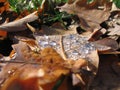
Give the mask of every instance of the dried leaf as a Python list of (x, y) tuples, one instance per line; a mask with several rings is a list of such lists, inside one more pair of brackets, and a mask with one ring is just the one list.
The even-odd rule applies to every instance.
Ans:
[(49, 28), (48, 26), (44, 26), (44, 24), (41, 28), (40, 32), (37, 32), (38, 35), (59, 35), (72, 34), (76, 34), (76, 27), (78, 26), (75, 25), (70, 27), (69, 30), (56, 28), (53, 27)]
[(89, 90), (91, 83), (92, 83), (94, 78), (98, 71), (99, 61), (98, 51), (96, 50), (94, 51), (93, 51), (89, 54), (87, 60), (88, 58), (88, 66), (87, 64), (85, 71), (84, 69), (80, 72), (82, 72), (81, 75), (82, 78), (85, 83), (85, 85), (82, 85), (82, 90), (87, 90), (88, 89)]
[(111, 28), (107, 30), (109, 31), (108, 35), (112, 36), (117, 35), (119, 38), (120, 34), (120, 28), (119, 30), (120, 26), (120, 25), (115, 24), (114, 27), (115, 28)]
[(9, 9), (9, 2), (6, 0), (0, 0), (0, 5), (1, 3), (0, 9), (0, 11), (1, 15), (4, 11), (8, 11)]
[[(44, 88), (46, 88), (45, 86), (52, 84), (51, 83), (55, 84), (56, 80), (58, 80), (59, 79), (61, 75), (67, 75), (69, 73), (69, 69), (65, 68), (63, 63), (66, 62), (61, 58), (60, 58), (59, 54), (55, 53), (57, 52), (51, 48), (47, 48), (45, 49), (41, 52), (42, 54), (41, 53), (42, 58), (41, 61), (40, 61), (35, 64), (30, 64), (30, 63), (26, 61), (26, 63), (20, 64), (20, 63), (15, 65), (13, 64), (8, 64), (6, 68), (5, 66), (2, 71), (2, 75), (1, 73), (0, 75), (3, 79), (8, 76), (7, 80), (5, 80), (0, 90), (9, 90), (7, 89), (12, 88), (12, 90), (17, 90), (19, 90), (21, 87), (22, 89), (23, 90), (39, 90), (38, 88), (40, 85), (42, 89), (43, 86), (43, 88), (45, 90)], [(18, 86), (20, 87), (17, 87), (17, 89), (16, 88), (16, 86)], [(30, 58), (32, 57), (28, 58), (28, 59), (32, 59)], [(50, 89), (47, 89), (47, 90), (48, 90)], [(9, 72), (11, 73), (8, 73)]]
[(38, 17), (37, 15), (34, 15), (38, 12), (34, 12), (25, 17), (21, 19), (8, 23), (1, 25), (0, 24), (0, 29), (10, 32), (15, 32), (24, 30), (28, 27), (26, 27), (26, 23), (31, 22), (39, 18)]
[[(113, 39), (109, 38), (103, 38), (105, 39), (98, 40), (93, 43), (101, 45), (111, 47), (111, 49), (116, 50), (119, 48), (118, 45), (117, 41)], [(107, 49), (107, 48), (106, 47), (106, 49)]]
[(0, 30), (0, 36), (5, 37), (7, 36), (7, 32), (2, 30)]
[(61, 11), (65, 11), (69, 13), (72, 13), (77, 14), (80, 20), (81, 27), (86, 30), (94, 31), (92, 30), (96, 29), (100, 29), (101, 28), (100, 25), (103, 21), (107, 20), (110, 14), (109, 11), (107, 11), (96, 9), (96, 7), (97, 3), (92, 5), (92, 2), (91, 4), (87, 4), (87, 0), (81, 0), (83, 1), (79, 0), (76, 0), (75, 2), (68, 4), (70, 3), (68, 3), (61, 7)]
[[(98, 54), (98, 50), (106, 50), (111, 49), (109, 46), (112, 46), (111, 42), (110, 45), (105, 39), (105, 44), (101, 45), (102, 44), (98, 41), (95, 45), (95, 42), (90, 42), (86, 40), (86, 38), (79, 36), (81, 35), (75, 34), (72, 34), (68, 35), (60, 35), (42, 36), (38, 36), (34, 37), (37, 39), (36, 41), (32, 39), (24, 38), (19, 37), (18, 39), (20, 40), (18, 44), (13, 45), (13, 49), (16, 51), (18, 56), (15, 59), (15, 60), (22, 61), (19, 65), (15, 66), (16, 65), (12, 64), (11, 67), (17, 68), (17, 71), (21, 72), (14, 78), (19, 78), (18, 82), (17, 82), (19, 85), (19, 81), (25, 82), (25, 83), (22, 84), (28, 85), (26, 83), (26, 80), (30, 81), (33, 80), (34, 82), (34, 77), (38, 79), (35, 79), (35, 83), (40, 78), (39, 84), (44, 86), (45, 85), (49, 83), (53, 83), (63, 74), (65, 75), (70, 74), (69, 71), (73, 71), (73, 73), (77, 74), (78, 82), (74, 82), (75, 84), (80, 83), (84, 89), (90, 85), (92, 81), (92, 80), (96, 74), (98, 69), (99, 59)], [(67, 49), (65, 47), (69, 41), (72, 42), (74, 41), (73, 45), (70, 46), (72, 46), (69, 50), (69, 51), (63, 51)], [(54, 43), (48, 43), (47, 44), (47, 46), (42, 44), (43, 45), (39, 44), (45, 41), (47, 42), (47, 40), (49, 40), (49, 42), (52, 42), (54, 39)], [(62, 59), (65, 57), (61, 57), (62, 55), (61, 56), (62, 53), (66, 55), (66, 60)], [(12, 70), (9, 66), (11, 64), (7, 65), (8, 68), (6, 72), (7, 74), (7, 71)], [(39, 48), (39, 51), (35, 52), (33, 48), (37, 48), (35, 47)], [(18, 66), (23, 64), (22, 69), (18, 69)], [(13, 82), (11, 83), (15, 83), (11, 76), (11, 78), (8, 79)], [(12, 86), (11, 85), (9, 82), (6, 81), (4, 82), (9, 83), (9, 85), (4, 87)], [(80, 50), (83, 52), (77, 52), (78, 48), (82, 49)], [(61, 51), (55, 48), (56, 47), (55, 45), (61, 49)], [(80, 53), (76, 60), (76, 57), (77, 53)], [(79, 42), (76, 43), (78, 44), (77, 46), (75, 42), (78, 40)], [(45, 71), (46, 75), (42, 77)], [(80, 45), (82, 46), (83, 43), (83, 47), (80, 48)], [(52, 45), (54, 45), (49, 47), (49, 45), (48, 44)], [(111, 38), (109, 42), (114, 41), (111, 40)], [(105, 46), (103, 46), (107, 44), (108, 46)], [(86, 59), (81, 59), (83, 57)], [(72, 60), (72, 62), (67, 60)], [(27, 83), (30, 85), (31, 85), (31, 83)], [(67, 53), (70, 51), (71, 53)], [(38, 71), (40, 72), (38, 75)], [(76, 79), (76, 77), (72, 80)], [(60, 44), (61, 42), (62, 44), (62, 45)], [(116, 48), (115, 45), (114, 48)], [(3, 74), (2, 78), (4, 76)], [(60, 45), (61, 47), (58, 46)], [(68, 56), (71, 55), (73, 56)], [(83, 55), (83, 56), (80, 56), (81, 55)], [(36, 43), (37, 41), (37, 45)], [(75, 58), (75, 62), (74, 60)]]
[(94, 41), (99, 40), (101, 36), (105, 34), (107, 31), (107, 30), (102, 28), (101, 30), (93, 30), (95, 31), (89, 34), (88, 35), (89, 41)]
[(120, 41), (119, 43), (119, 49), (120, 47)]
[(108, 51), (104, 52), (101, 52), (101, 54), (114, 54), (115, 55), (120, 54), (120, 52), (118, 51)]
[(34, 33), (36, 32), (36, 29), (29, 24), (28, 23), (26, 24), (29, 29)]
[(112, 65), (112, 67), (116, 74), (120, 76), (120, 72), (119, 74), (120, 70), (120, 62), (118, 61), (119, 62), (114, 62)]
[[(81, 86), (83, 90), (87, 88), (89, 88), (89, 86), (92, 82), (93, 79), (97, 72), (99, 63), (99, 59), (97, 50), (95, 51), (94, 51), (89, 54), (87, 59), (83, 59), (76, 61), (74, 65), (73, 66), (73, 71), (76, 71), (80, 73), (76, 75), (73, 75), (73, 79), (72, 77), (73, 81), (74, 86), (75, 85), (80, 84), (80, 86)], [(79, 80), (76, 80), (77, 79)]]
[(78, 59), (80, 60), (75, 61), (75, 63), (72, 68), (72, 71), (75, 72), (79, 72), (79, 68), (80, 69), (83, 67), (87, 66), (88, 63), (87, 60), (83, 59)]
[(94, 51), (92, 51), (88, 56), (88, 62), (89, 60), (88, 66), (89, 70), (93, 72), (95, 74), (96, 74), (98, 69), (99, 61), (98, 51), (96, 50)]
[[(16, 36), (14, 37), (20, 41), (25, 42), (32, 51), (33, 51), (38, 50), (39, 52), (39, 49), (34, 39), (27, 38), (27, 37)], [(38, 51), (36, 51), (36, 52), (37, 52)]]
[(79, 74), (72, 74), (72, 83), (74, 86), (79, 84), (80, 83), (84, 85), (85, 85), (85, 83), (82, 78)]

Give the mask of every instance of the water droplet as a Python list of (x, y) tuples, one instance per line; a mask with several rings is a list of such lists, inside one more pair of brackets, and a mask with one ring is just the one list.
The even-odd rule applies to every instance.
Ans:
[(70, 50), (70, 45), (64, 45), (64, 50), (66, 51)]
[(48, 41), (39, 41), (39, 45), (44, 48), (45, 47), (49, 46), (49, 45)]
[(49, 36), (45, 35), (44, 34), (44, 39), (48, 40), (49, 38)]
[(52, 42), (48, 43), (52, 46), (56, 46), (58, 44), (54, 41), (50, 41)]
[(75, 50), (71, 52), (73, 53), (71, 54), (75, 55), (79, 55), (79, 53)]
[(67, 37), (70, 39), (74, 39), (75, 38), (74, 34), (72, 34)]

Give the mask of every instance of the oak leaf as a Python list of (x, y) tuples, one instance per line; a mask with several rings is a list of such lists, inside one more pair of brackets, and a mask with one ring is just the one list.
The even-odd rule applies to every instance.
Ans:
[[(22, 88), (22, 90), (39, 90), (39, 87), (43, 88), (45, 90), (51, 90), (50, 88), (46, 88), (46, 85), (53, 85), (50, 87), (54, 86), (56, 81), (63, 75), (67, 75), (69, 73), (69, 69), (64, 66), (64, 62), (65, 62), (56, 51), (51, 48), (46, 48), (40, 52), (43, 54), (38, 53), (39, 56), (36, 57), (43, 57), (38, 61), (36, 63), (35, 59), (36, 59), (33, 54), (36, 53), (31, 54), (32, 56), (28, 56), (30, 57), (26, 59), (25, 57), (22, 58), (26, 61), (23, 63), (18, 63), (14, 65), (14, 63), (10, 63), (6, 65), (8, 66), (3, 67), (2, 72), (0, 74), (1, 78), (5, 80), (3, 84), (3, 85), (0, 90), (7, 90), (11, 89), (13, 90), (18, 90)], [(18, 50), (22, 52), (19, 52), (18, 54), (23, 53), (23, 54), (22, 55), (29, 53), (32, 51), (31, 49), (27, 48), (27, 44), (26, 46), (19, 48), (20, 49)], [(34, 63), (29, 63), (29, 59), (30, 61), (32, 57), (33, 56)], [(22, 51), (21, 51), (23, 47), (28, 52), (24, 53)], [(20, 44), (23, 45), (25, 45), (25, 42), (24, 42)], [(18, 49), (18, 47), (17, 48), (14, 50)], [(18, 60), (23, 60), (21, 59), (20, 59)], [(18, 87), (16, 86), (20, 86)], [(17, 87), (17, 89), (15, 88)]]
[[(97, 8), (96, 9), (96, 4), (98, 7), (98, 2), (96, 3), (87, 4), (87, 0), (75, 0), (74, 2), (70, 3), (66, 3), (64, 6), (60, 7), (60, 11), (66, 11), (68, 13), (74, 14), (78, 15), (80, 22), (81, 27), (86, 30), (94, 31), (94, 29), (99, 29), (101, 28), (100, 24), (104, 21), (107, 20), (110, 14), (110, 11), (108, 10), (101, 10)], [(106, 3), (105, 1), (104, 3)]]
[(120, 26), (120, 25), (115, 24), (114, 27), (115, 28), (109, 28), (108, 31), (109, 32), (108, 35), (113, 36), (118, 35), (116, 36), (120, 36), (120, 28), (119, 30)]

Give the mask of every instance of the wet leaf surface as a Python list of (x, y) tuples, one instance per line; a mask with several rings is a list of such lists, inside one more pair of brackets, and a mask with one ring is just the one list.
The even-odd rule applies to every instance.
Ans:
[[(30, 10), (25, 10), (20, 13), (19, 14), (13, 11), (10, 11), (9, 3), (5, 0), (1, 0), (0, 3), (0, 36), (0, 90), (52, 90), (58, 88), (58, 90), (81, 90), (97, 90), (119, 90), (120, 88), (119, 80), (120, 66), (120, 35), (119, 31), (120, 23), (120, 11), (114, 7), (113, 8), (114, 3), (106, 0), (97, 0), (90, 2), (86, 0), (70, 0), (66, 3), (62, 3), (58, 4), (54, 6), (55, 2), (48, 2), (44, 0), (42, 5), (37, 9), (29, 11)], [(52, 8), (50, 4), (50, 3), (52, 3)], [(65, 12), (59, 12), (63, 10)], [(46, 6), (51, 7), (47, 8)]]

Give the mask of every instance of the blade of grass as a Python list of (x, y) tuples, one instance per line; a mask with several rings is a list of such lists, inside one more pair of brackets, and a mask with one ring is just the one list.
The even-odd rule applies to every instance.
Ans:
[(54, 86), (52, 90), (58, 90), (58, 89), (63, 82), (65, 78), (65, 75), (62, 75), (61, 77)]

